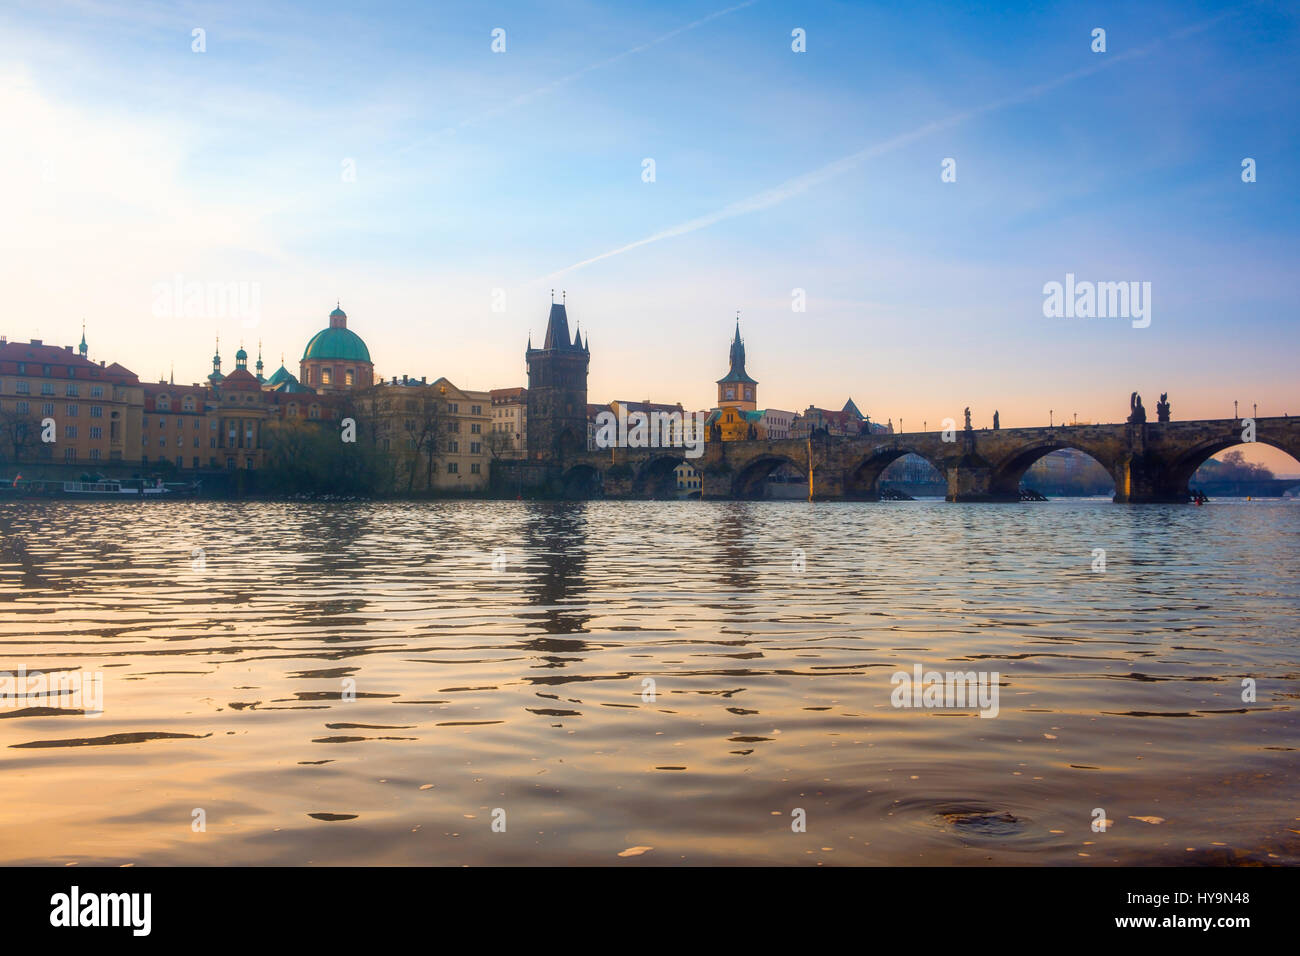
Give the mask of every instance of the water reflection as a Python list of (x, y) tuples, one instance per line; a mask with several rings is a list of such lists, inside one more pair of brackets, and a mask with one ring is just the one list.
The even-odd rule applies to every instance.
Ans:
[[(57, 503), (0, 505), (0, 671), (103, 673), (105, 715), (92, 720), (48, 700), (22, 699), (0, 709), (1, 856), (6, 862), (341, 863), (1163, 863), (1300, 862), (1296, 814), (1300, 508), (1280, 502), (1186, 508), (1074, 502), (1018, 507), (925, 503), (639, 502), (379, 504)], [(1000, 716), (893, 708), (890, 674), (919, 665), (1000, 672)], [(1090, 829), (1096, 807), (1114, 822), (1103, 835)], [(491, 832), (493, 810), (508, 812), (507, 833)], [(1106, 550), (1106, 573), (1092, 571), (1094, 550)], [(1254, 680), (1258, 699), (1242, 701), (1242, 680)], [(790, 829), (795, 811), (807, 814), (807, 833)], [(194, 808), (205, 810), (206, 831), (191, 828)]]

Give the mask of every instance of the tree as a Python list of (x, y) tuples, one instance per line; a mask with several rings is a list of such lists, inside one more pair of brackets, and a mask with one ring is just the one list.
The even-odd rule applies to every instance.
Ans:
[(34, 457), (34, 449), (40, 445), (41, 423), (36, 416), (15, 411), (0, 411), (0, 462), (6, 465), (19, 463)]

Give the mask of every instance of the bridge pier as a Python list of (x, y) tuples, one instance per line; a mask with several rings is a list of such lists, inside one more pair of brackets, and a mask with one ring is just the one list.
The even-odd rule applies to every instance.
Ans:
[(982, 460), (968, 456), (950, 463), (945, 463), (945, 475), (948, 486), (946, 500), (950, 502), (988, 502), (1019, 501), (1019, 492), (1009, 493), (995, 485), (995, 469)]
[(1144, 454), (1133, 456), (1119, 462), (1112, 473), (1115, 484), (1114, 503), (1187, 503), (1191, 497), (1186, 479), (1178, 480), (1166, 463)]

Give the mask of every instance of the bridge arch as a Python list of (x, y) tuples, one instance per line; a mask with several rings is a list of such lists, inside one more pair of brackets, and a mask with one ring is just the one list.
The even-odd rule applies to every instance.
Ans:
[(635, 497), (663, 498), (675, 498), (677, 492), (676, 469), (688, 460), (683, 453), (664, 453), (653, 456), (638, 467), (633, 480), (632, 492)]
[(561, 497), (569, 500), (599, 497), (603, 495), (603, 482), (602, 475), (596, 467), (588, 464), (578, 464), (569, 468), (562, 474), (560, 484)]
[(1100, 450), (1066, 437), (1053, 437), (1032, 442), (1016, 449), (1000, 460), (993, 463), (989, 483), (989, 491), (992, 497), (1013, 500), (1018, 498), (1020, 485), (1025, 474), (1035, 463), (1054, 452), (1072, 450), (1084, 454), (1101, 466), (1111, 477), (1112, 485), (1116, 484), (1116, 463)]
[[(1237, 448), (1248, 448), (1251, 443), (1241, 441), (1241, 433), (1235, 428), (1231, 434), (1206, 440), (1187, 449), (1167, 467), (1165, 479), (1169, 488), (1174, 495), (1190, 495), (1192, 478), (1199, 468), (1216, 455)], [(1256, 435), (1256, 442), (1282, 451), (1300, 464), (1300, 442), (1292, 440), (1293, 436), (1269, 434), (1261, 430)]]
[(791, 466), (794, 470), (807, 477), (806, 463), (802, 464), (789, 456), (774, 452), (770, 452), (759, 455), (747, 463), (737, 472), (732, 481), (732, 497), (742, 499), (759, 499), (764, 497), (767, 477), (783, 464)]
[(879, 483), (881, 475), (892, 463), (908, 455), (913, 455), (927, 462), (946, 478), (945, 462), (937, 460), (920, 448), (907, 445), (891, 446), (875, 448), (866, 456), (858, 460), (845, 471), (844, 494), (846, 498), (873, 500), (879, 497)]

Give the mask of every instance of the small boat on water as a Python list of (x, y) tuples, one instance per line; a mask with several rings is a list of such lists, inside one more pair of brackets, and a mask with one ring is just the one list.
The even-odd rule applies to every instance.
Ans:
[(40, 479), (24, 479), (20, 477), (9, 481), (0, 481), (0, 500), (7, 498), (62, 498), (82, 500), (152, 500), (190, 497), (198, 492), (199, 483), (166, 482), (154, 478), (112, 479), (97, 478), (92, 480), (67, 481)]

